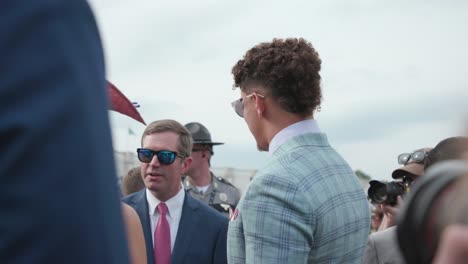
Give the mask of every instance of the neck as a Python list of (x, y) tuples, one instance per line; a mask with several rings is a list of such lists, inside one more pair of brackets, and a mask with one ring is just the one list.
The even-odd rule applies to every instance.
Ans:
[(209, 185), (211, 182), (211, 174), (208, 166), (204, 166), (198, 170), (195, 171), (191, 171), (190, 175), (188, 176), (191, 184), (195, 186), (199, 186), (200, 187)]
[(291, 125), (309, 119), (313, 119), (312, 115), (307, 117), (300, 116), (296, 114), (294, 114), (287, 112), (281, 111), (270, 114), (275, 118), (266, 118), (265, 129), (264, 129), (268, 143), (270, 145), (272, 138), (282, 130)]
[(178, 194), (181, 188), (181, 187), (179, 184), (176, 190), (175, 188), (174, 191), (169, 193), (162, 193), (150, 190), (150, 191), (154, 197), (155, 197), (161, 202), (165, 202), (167, 201)]

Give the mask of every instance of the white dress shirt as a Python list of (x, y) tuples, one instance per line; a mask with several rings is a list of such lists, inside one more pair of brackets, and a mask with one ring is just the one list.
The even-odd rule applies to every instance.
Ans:
[(308, 119), (293, 124), (283, 129), (274, 136), (271, 141), (269, 145), (269, 149), (268, 153), (271, 155), (285, 142), (289, 139), (294, 137), (300, 135), (308, 133), (319, 133), (321, 132), (316, 121), (313, 119)]
[[(166, 216), (170, 228), (171, 248), (171, 252), (172, 252), (175, 242), (181, 217), (185, 194), (183, 185), (180, 190), (176, 195), (165, 202), (168, 208), (168, 212)], [(157, 209), (157, 207), (161, 201), (160, 201), (146, 188), (146, 196), (148, 204), (148, 210), (151, 222), (151, 229), (153, 244), (154, 248), (154, 235), (155, 229), (159, 219), (160, 215)]]

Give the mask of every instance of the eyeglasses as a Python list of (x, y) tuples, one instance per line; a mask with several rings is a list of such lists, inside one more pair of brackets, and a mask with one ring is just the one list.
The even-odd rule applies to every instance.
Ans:
[(416, 151), (412, 153), (404, 153), (399, 155), (398, 158), (398, 163), (402, 165), (406, 165), (410, 163), (423, 163), (428, 153), (427, 151)]
[(246, 98), (241, 98), (231, 103), (231, 105), (234, 109), (236, 113), (237, 114), (241, 117), (243, 118), (244, 116), (244, 99), (246, 99), (252, 97), (254, 94), (260, 97), (261, 98), (265, 98), (265, 96), (257, 93), (255, 92), (252, 93), (248, 95), (244, 97)]
[(168, 150), (154, 151), (150, 149), (140, 148), (137, 149), (138, 158), (141, 162), (146, 163), (150, 163), (154, 156), (156, 155), (158, 159), (159, 162), (164, 165), (168, 165), (172, 164), (177, 156), (181, 158), (185, 158), (187, 156), (186, 155), (176, 152)]

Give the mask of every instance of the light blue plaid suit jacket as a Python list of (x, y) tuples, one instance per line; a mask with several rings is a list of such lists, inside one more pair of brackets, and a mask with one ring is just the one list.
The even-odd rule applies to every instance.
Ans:
[(263, 168), (258, 171), (238, 205), (237, 219), (230, 221), (228, 235), (228, 263), (290, 263), (294, 264), (307, 263), (360, 263), (366, 246), (370, 221), (370, 214), (366, 196), (355, 175), (347, 163), (328, 143), (326, 136), (320, 133), (309, 133), (291, 138), (278, 148)]

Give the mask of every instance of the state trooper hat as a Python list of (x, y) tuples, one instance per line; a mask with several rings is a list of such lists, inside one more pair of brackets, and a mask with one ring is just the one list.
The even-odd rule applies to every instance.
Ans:
[(206, 127), (201, 124), (197, 122), (193, 122), (185, 124), (186, 129), (189, 131), (192, 137), (194, 145), (195, 144), (216, 145), (221, 145), (225, 143), (217, 142), (212, 142), (210, 133), (209, 132)]

